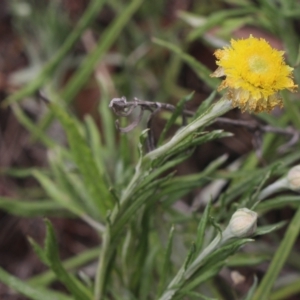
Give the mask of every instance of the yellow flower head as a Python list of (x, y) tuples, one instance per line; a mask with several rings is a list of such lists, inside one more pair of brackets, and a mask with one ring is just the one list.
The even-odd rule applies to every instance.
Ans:
[(288, 89), (295, 92), (297, 88), (292, 79), (292, 68), (285, 64), (283, 56), (284, 52), (272, 48), (266, 40), (262, 39), (258, 39), (250, 35), (249, 38), (241, 40), (231, 40), (231, 47), (225, 47), (216, 51), (214, 55), (216, 55), (218, 68), (211, 76), (216, 77), (226, 76), (219, 87), (219, 91), (228, 87), (228, 96), (232, 101), (232, 105), (239, 108), (243, 111), (247, 110), (252, 112), (260, 112), (265, 111), (270, 112), (274, 107), (278, 105), (282, 108), (283, 102), (278, 94), (279, 90)]

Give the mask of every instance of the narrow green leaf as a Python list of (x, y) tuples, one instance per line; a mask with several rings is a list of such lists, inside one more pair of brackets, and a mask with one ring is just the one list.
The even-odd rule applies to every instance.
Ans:
[(50, 158), (50, 165), (53, 173), (55, 177), (55, 181), (59, 190), (60, 190), (64, 193), (69, 196), (76, 205), (81, 208), (82, 213), (86, 213), (96, 219), (99, 219), (99, 215), (98, 213), (97, 207), (93, 201), (91, 201), (89, 194), (84, 185), (80, 176), (76, 175), (74, 171), (70, 171), (58, 153)]
[(58, 189), (55, 183), (49, 178), (40, 172), (41, 171), (34, 170), (33, 173), (34, 177), (38, 180), (49, 196), (55, 201), (68, 210), (79, 216), (81, 216), (83, 213), (82, 209), (70, 198), (68, 194), (65, 193)]
[(141, 160), (144, 154), (144, 146), (147, 139), (148, 134), (149, 130), (148, 128), (146, 129), (144, 129), (139, 136), (138, 151), (140, 160)]
[(242, 6), (240, 7), (249, 6), (253, 4), (251, 1), (252, 0), (225, 0), (225, 2), (231, 5)]
[(221, 115), (222, 115), (232, 109), (231, 102), (227, 99), (222, 99), (213, 105), (202, 115), (180, 130), (174, 135), (172, 139), (163, 145), (145, 155), (142, 162), (152, 161), (158, 158), (166, 157), (170, 151), (175, 148), (178, 144), (185, 140), (189, 138), (195, 134), (199, 129), (209, 125), (216, 118)]
[(51, 265), (46, 254), (43, 248), (30, 237), (28, 237), (28, 241), (29, 241), (34, 251), (41, 261), (47, 266)]
[(145, 187), (152, 182), (157, 178), (163, 173), (178, 165), (179, 164), (184, 161), (191, 156), (192, 152), (188, 152), (190, 153), (185, 153), (174, 159), (170, 159), (170, 160), (163, 163), (159, 163), (158, 161), (154, 161), (153, 163), (153, 167), (154, 169), (150, 174), (146, 174), (146, 175), (142, 180), (138, 187), (137, 191), (141, 188)]
[(66, 271), (61, 262), (59, 258), (58, 248), (57, 241), (55, 235), (54, 230), (50, 222), (46, 220), (47, 231), (46, 235), (45, 246), (45, 253), (50, 265), (50, 267), (56, 275), (59, 280), (64, 283), (64, 284), (72, 294), (77, 300), (92, 300), (92, 295), (91, 291), (87, 289), (84, 285), (73, 276)]
[(141, 291), (140, 286), (141, 288), (142, 277), (145, 265), (146, 260), (149, 253), (149, 246), (150, 224), (150, 212), (152, 212), (151, 207), (148, 207), (143, 210), (142, 214), (141, 221), (136, 224), (140, 227), (138, 234), (136, 234), (137, 239), (136, 246), (134, 249), (135, 255), (135, 262), (131, 263), (135, 271), (131, 279), (130, 285), (132, 291), (137, 292)]
[(209, 201), (201, 217), (197, 230), (196, 239), (196, 244), (195, 242), (196, 248), (196, 253), (198, 253), (201, 249), (203, 245), (205, 234), (205, 230), (207, 226), (209, 220), (209, 216), (211, 207), (211, 201)]
[(63, 59), (66, 55), (72, 48), (74, 44), (81, 36), (84, 31), (92, 22), (98, 15), (101, 8), (106, 1), (104, 0), (93, 0), (85, 11), (83, 15), (79, 21), (76, 25), (74, 29), (68, 36), (62, 46), (53, 57), (45, 66), (38, 76), (31, 83), (27, 85), (22, 89), (5, 100), (4, 104), (7, 105), (21, 100), (37, 91), (54, 72)]
[(258, 265), (264, 262), (270, 261), (272, 257), (268, 254), (252, 253), (237, 253), (230, 257), (226, 260), (226, 266), (233, 267), (233, 268), (237, 267), (248, 266), (253, 266)]
[(161, 184), (161, 190), (155, 194), (161, 199), (165, 196), (163, 204), (164, 207), (168, 207), (175, 201), (176, 201), (185, 195), (193, 189), (205, 185), (209, 180), (212, 175), (221, 164), (227, 159), (227, 155), (224, 155), (211, 162), (201, 173), (197, 174), (182, 176), (177, 176)]
[(199, 78), (205, 82), (210, 88), (215, 89), (216, 89), (220, 82), (220, 80), (211, 78), (210, 75), (213, 72), (210, 70), (200, 62), (196, 59), (188, 54), (183, 52), (179, 47), (171, 43), (155, 38), (153, 38), (153, 42), (156, 44), (166, 48), (171, 51), (179, 55), (182, 60), (189, 65)]
[(158, 145), (161, 145), (163, 141), (165, 138), (165, 136), (168, 131), (174, 124), (177, 118), (181, 115), (183, 110), (186, 103), (187, 102), (191, 100), (194, 94), (194, 92), (193, 92), (188, 95), (184, 97), (178, 102), (174, 111), (169, 119), (166, 124), (162, 131), (158, 141)]
[(134, 196), (136, 197), (132, 203), (128, 204), (128, 207), (126, 207), (125, 211), (118, 214), (120, 216), (116, 220), (113, 226), (112, 231), (112, 235), (114, 236), (118, 234), (124, 227), (133, 216), (135, 216), (136, 211), (144, 204), (148, 201), (153, 200), (153, 189), (149, 189), (151, 190), (144, 191), (143, 194), (138, 197)]
[(171, 262), (171, 256), (173, 241), (174, 230), (174, 226), (173, 224), (170, 230), (167, 245), (167, 249), (166, 247), (163, 263), (162, 268), (159, 285), (158, 290), (158, 295), (162, 295), (163, 291), (166, 287), (166, 284), (170, 270)]
[(283, 227), (287, 224), (287, 221), (282, 221), (275, 224), (274, 224), (263, 226), (258, 227), (255, 233), (255, 235), (264, 235), (279, 229)]
[[(186, 196), (193, 188), (190, 187), (190, 188), (181, 189), (177, 191), (173, 190), (172, 191), (172, 192), (167, 193), (163, 191), (164, 192), (161, 192), (157, 193), (157, 198), (159, 199), (163, 199), (163, 200), (162, 204), (163, 208), (168, 209), (172, 208), (172, 205), (178, 201), (178, 199), (182, 199), (182, 197)], [(197, 187), (201, 187), (203, 185), (201, 181)]]
[(103, 56), (109, 49), (113, 44), (120, 33), (124, 28), (127, 23), (131, 20), (132, 16), (136, 11), (142, 3), (142, 0), (133, 0), (130, 4), (126, 6), (125, 10), (118, 16), (114, 18), (113, 22), (109, 26), (102, 35), (100, 41), (90, 55), (86, 57), (82, 64), (80, 68), (71, 79), (62, 94), (62, 98), (69, 103), (84, 85), (94, 70), (96, 64)]
[(132, 242), (132, 232), (131, 228), (129, 228), (124, 235), (125, 235), (120, 257), (121, 259), (122, 269), (121, 267), (124, 283), (127, 279), (127, 274), (129, 274), (129, 269), (130, 263), (129, 265), (130, 246)]
[[(269, 299), (272, 300), (279, 300), (292, 299), (294, 295), (296, 298), (300, 291), (300, 279), (298, 278), (290, 282), (288, 282), (283, 286), (277, 289), (271, 294)], [(251, 298), (247, 299), (245, 300), (251, 300)]]
[(54, 215), (58, 216), (58, 214), (63, 214), (63, 209), (61, 205), (50, 200), (43, 199), (31, 201), (24, 199), (18, 199), (6, 197), (0, 197), (0, 208), (5, 211), (9, 212), (11, 214), (19, 216), (28, 217), (37, 216), (44, 215), (42, 216)]
[(196, 119), (206, 111), (212, 104), (213, 100), (214, 100), (217, 93), (215, 89), (200, 105), (195, 113), (194, 117), (193, 115), (193, 120)]
[(107, 217), (107, 226), (102, 238), (102, 250), (100, 254), (99, 259), (97, 270), (95, 278), (94, 297), (93, 299), (103, 299), (106, 290), (108, 286), (105, 283), (107, 282), (111, 265), (111, 260), (115, 254), (110, 247), (111, 243), (111, 226), (110, 222)]
[(91, 116), (88, 115), (85, 119), (86, 129), (87, 127), (88, 133), (88, 137), (92, 152), (94, 160), (97, 166), (100, 173), (103, 173), (104, 168), (102, 159), (103, 153), (102, 145), (100, 137), (100, 132), (94, 120)]
[(192, 261), (194, 256), (196, 252), (196, 247), (194, 243), (193, 243), (190, 248), (185, 261), (183, 265), (184, 272), (185, 271), (186, 271), (188, 267)]
[(176, 145), (167, 153), (167, 157), (171, 157), (172, 156), (183, 152), (196, 146), (206, 143), (215, 139), (218, 139), (232, 136), (232, 134), (228, 132), (223, 132), (223, 130), (215, 130), (206, 134), (197, 134), (190, 136), (184, 140), (183, 140)]
[(140, 296), (138, 300), (147, 300), (149, 299), (149, 295), (154, 294), (153, 287), (156, 283), (156, 279), (153, 275), (153, 271), (156, 270), (156, 260), (155, 260), (161, 249), (159, 246), (155, 246), (157, 247), (153, 247), (149, 248), (149, 254), (147, 257), (143, 271), (139, 293)]
[[(20, 123), (30, 132), (36, 137), (46, 146), (49, 148), (54, 148), (52, 147), (57, 146), (57, 143), (53, 140), (48, 137), (41, 129), (41, 128), (35, 125), (32, 121), (25, 113), (17, 103), (13, 103), (15, 104), (11, 105), (14, 114)], [(20, 100), (22, 99), (21, 97)]]
[(14, 276), (13, 276), (0, 267), (0, 281), (19, 293), (33, 300), (70, 300), (74, 299), (70, 297), (61, 293), (53, 291), (47, 289), (43, 289), (36, 287), (34, 287)]
[(256, 276), (254, 276), (254, 280), (252, 285), (247, 294), (243, 299), (244, 300), (251, 300), (254, 294), (257, 287), (258, 281)]
[(195, 248), (193, 244), (190, 248), (188, 253), (182, 266), (177, 273), (173, 279), (167, 287), (163, 292), (159, 300), (168, 300), (173, 299), (173, 298), (180, 289), (183, 283), (184, 278), (184, 274), (186, 270), (186, 268), (189, 264), (194, 254)]
[(255, 294), (251, 299), (254, 300), (269, 299), (270, 293), (275, 281), (279, 274), (295, 242), (295, 241), (299, 234), (300, 230), (300, 206), (296, 212), (292, 219), (278, 248), (267, 271), (262, 280)]
[[(81, 208), (82, 212), (86, 212), (84, 207), (80, 202), (80, 198), (76, 190), (77, 187), (74, 187), (68, 179), (68, 174), (70, 174), (70, 171), (65, 171), (63, 166), (64, 162), (60, 159), (59, 160), (58, 155), (56, 155), (55, 158), (53, 157), (49, 159), (52, 172), (53, 172), (56, 186), (57, 184), (57, 189), (61, 191), (69, 197), (77, 206)], [(94, 209), (95, 211), (95, 206)]]
[(288, 206), (299, 206), (300, 204), (300, 198), (299, 196), (295, 196), (283, 195), (284, 196), (279, 196), (271, 199), (265, 200), (259, 204), (256, 208), (256, 212), (257, 211), (261, 213), (265, 213), (271, 210), (278, 209)]
[(112, 198), (107, 186), (104, 180), (103, 176), (99, 171), (96, 164), (91, 151), (82, 135), (77, 126), (75, 119), (68, 115), (66, 111), (62, 109), (63, 108), (53, 102), (50, 106), (53, 112), (63, 126), (66, 132), (70, 146), (73, 158), (80, 171), (82, 175), (85, 186), (90, 195), (91, 200), (98, 209), (101, 216), (104, 218), (106, 214), (107, 209), (111, 207), (112, 203)]
[(187, 299), (193, 299), (200, 300), (198, 299), (209, 300), (217, 300), (219, 299), (209, 297), (204, 295), (197, 292), (195, 292), (182, 290), (178, 293), (179, 295), (179, 297), (186, 296), (190, 297)]
[[(89, 79), (97, 64), (113, 44), (119, 36), (120, 33), (125, 26), (131, 19), (133, 15), (142, 3), (142, 0), (132, 0), (120, 14), (120, 15), (115, 17), (113, 21), (103, 33), (101, 36), (101, 38), (95, 48), (85, 59), (76, 73), (72, 77), (63, 91), (61, 97), (66, 103), (70, 103), (76, 95)], [(53, 114), (51, 112), (43, 119), (40, 125), (40, 128), (45, 129), (49, 126), (53, 118)]]
[[(101, 250), (99, 247), (94, 247), (96, 248), (89, 249), (80, 253), (75, 256), (68, 259), (62, 262), (64, 268), (68, 270), (77, 269), (77, 268), (85, 265), (90, 262), (94, 260), (98, 257)], [(34, 286), (46, 286), (53, 282), (56, 278), (55, 274), (50, 270), (49, 270), (32, 277), (28, 280), (28, 283)]]
[(217, 25), (219, 26), (224, 20), (226, 20), (231, 17), (241, 16), (253, 12), (255, 12), (256, 8), (252, 6), (250, 6), (245, 8), (229, 9), (216, 12), (215, 12), (208, 17), (205, 24), (202, 26), (197, 27), (197, 28), (190, 32), (191, 33), (187, 36), (187, 40), (190, 42), (194, 41), (195, 39), (199, 38), (206, 32), (213, 27)]
[(94, 203), (94, 202), (90, 200), (90, 197), (88, 192), (83, 182), (82, 183), (82, 178), (77, 174), (69, 172), (68, 173), (66, 169), (64, 173), (66, 177), (66, 178), (73, 188), (77, 198), (78, 198), (78, 203), (80, 207), (84, 207), (87, 214), (94, 218), (96, 220), (97, 220), (99, 216), (97, 212), (97, 208)]
[(17, 178), (24, 178), (32, 176), (32, 171), (36, 169), (40, 170), (40, 171), (48, 174), (49, 173), (49, 169), (31, 167), (27, 168), (15, 168), (11, 167), (9, 168), (1, 168), (0, 170), (0, 174)]
[(196, 287), (201, 283), (207, 280), (219, 272), (219, 271), (225, 264), (225, 259), (236, 252), (243, 245), (251, 241), (251, 239), (243, 239), (239, 240), (233, 241), (226, 245), (214, 251), (208, 256), (204, 259), (187, 282), (184, 286), (184, 290), (192, 290)]
[(184, 286), (182, 290), (185, 293), (193, 290), (194, 289), (202, 283), (207, 281), (214, 276), (219, 273), (220, 269), (223, 267), (224, 263), (225, 262), (221, 261), (219, 262), (202, 272), (195, 278), (189, 283)]

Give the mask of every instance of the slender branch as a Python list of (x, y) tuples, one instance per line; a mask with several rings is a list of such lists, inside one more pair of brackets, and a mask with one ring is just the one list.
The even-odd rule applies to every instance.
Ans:
[(256, 121), (250, 120), (252, 121), (239, 120), (235, 120), (227, 118), (220, 117), (216, 119), (216, 122), (226, 124), (235, 125), (245, 127), (251, 130), (259, 130), (264, 132), (268, 132), (281, 134), (286, 135), (299, 135), (300, 133), (299, 131), (292, 127), (283, 128), (270, 126), (271, 125), (265, 125)]
[[(154, 109), (161, 108), (170, 111), (174, 111), (176, 107), (174, 105), (167, 103), (156, 102), (148, 101), (141, 100), (135, 97), (133, 101), (127, 101), (126, 97), (122, 97), (120, 98), (116, 98), (112, 99), (109, 105), (109, 107), (113, 109), (118, 116), (120, 111), (121, 112), (129, 108), (138, 106), (142, 107), (146, 110), (148, 110), (153, 111)], [(193, 116), (194, 112), (186, 110), (184, 110), (184, 114), (187, 116)]]
[[(158, 111), (163, 110), (174, 112), (173, 111), (177, 108), (173, 105), (168, 103), (154, 102), (141, 100), (135, 97), (133, 101), (127, 101), (125, 97), (111, 99), (109, 106), (114, 112), (117, 116), (122, 117), (127, 117), (133, 112), (135, 108), (140, 107), (141, 112), (138, 118), (125, 128), (120, 128), (118, 125), (118, 120), (116, 121), (117, 127), (121, 132), (128, 132), (135, 128), (139, 123), (142, 118), (144, 111), (149, 110), (153, 115), (153, 112), (157, 113)], [(258, 133), (266, 132), (289, 136), (290, 140), (279, 148), (279, 152), (283, 152), (298, 142), (300, 138), (300, 132), (293, 127), (282, 128), (269, 125), (266, 125), (255, 120), (248, 121), (242, 120), (236, 120), (228, 118), (220, 117), (215, 119), (215, 123), (232, 125), (244, 127), (251, 131)], [(195, 112), (188, 110), (182, 110), (182, 117), (190, 117), (194, 116)], [(153, 118), (151, 114), (150, 119)]]

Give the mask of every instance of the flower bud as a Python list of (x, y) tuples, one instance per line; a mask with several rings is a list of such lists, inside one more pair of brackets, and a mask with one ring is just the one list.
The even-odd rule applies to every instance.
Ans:
[(233, 237), (247, 237), (252, 235), (255, 231), (257, 226), (256, 221), (257, 223), (257, 213), (246, 208), (241, 208), (243, 209), (238, 209), (232, 216), (228, 226), (228, 230)]
[(300, 165), (298, 165), (290, 169), (287, 176), (288, 184), (289, 188), (294, 191), (300, 191)]

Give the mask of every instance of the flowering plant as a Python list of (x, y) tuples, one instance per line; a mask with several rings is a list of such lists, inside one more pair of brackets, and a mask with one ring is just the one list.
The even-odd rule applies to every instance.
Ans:
[[(295, 101), (300, 76), (298, 50), (299, 38), (296, 26), (300, 13), (300, 4), (295, 1), (226, 1), (226, 9), (205, 17), (180, 11), (177, 15), (181, 23), (166, 27), (160, 18), (169, 11), (169, 2), (163, 14), (160, 9), (167, 1), (155, 0), (107, 1), (103, 14), (99, 12), (105, 1), (91, 0), (86, 11), (71, 33), (61, 36), (62, 46), (53, 54), (44, 42), (53, 37), (48, 25), (53, 24), (56, 33), (70, 32), (61, 28), (53, 8), (61, 2), (67, 6), (76, 1), (46, 1), (48, 17), (38, 11), (33, 15), (39, 17), (47, 27), (29, 26), (41, 30), (37, 36), (44, 37), (40, 43), (45, 52), (36, 57), (35, 42), (28, 43), (28, 62), (32, 56), (32, 64), (26, 74), (15, 74), (0, 86), (8, 85), (7, 93), (20, 87), (9, 85), (20, 77), (27, 84), (0, 103), (4, 107), (11, 106), (13, 125), (3, 136), (0, 155), (4, 164), (17, 137), (15, 117), (31, 134), (22, 139), (21, 145), (37, 141), (39, 162), (42, 147), (48, 164), (22, 169), (1, 169), (1, 174), (10, 180), (13, 176), (17, 177), (12, 187), (14, 198), (0, 197), (0, 208), (10, 214), (25, 217), (47, 217), (45, 241), (29, 238), (29, 242), (43, 265), (28, 271), (33, 258), (24, 267), (22, 258), (16, 257), (12, 264), (0, 267), (0, 282), (32, 300), (128, 300), (239, 299), (250, 300), (283, 299), (300, 292), (298, 253), (292, 250), (300, 231), (299, 193), (300, 189), (299, 145), (300, 135), (300, 101)], [(257, 19), (260, 26), (279, 36), (288, 55), (271, 47), (267, 40), (250, 35), (243, 39), (231, 39), (232, 24), (247, 25)], [(39, 6), (29, 1), (9, 1), (24, 26), (15, 26), (20, 30), (35, 19), (31, 13)], [(74, 109), (82, 105), (68, 105), (85, 87), (88, 91), (83, 98), (85, 103), (91, 95), (97, 97), (88, 104), (98, 109), (80, 119)], [(208, 47), (212, 66), (216, 58), (217, 69), (213, 72), (190, 51), (199, 40)], [(67, 60), (63, 59), (80, 38), (80, 44)], [(45, 54), (47, 58), (41, 71), (32, 79), (32, 72), (40, 68)], [(206, 11), (205, 1), (194, 1), (193, 5)], [(26, 167), (33, 154), (26, 148)], [(217, 26), (225, 31), (212, 34), (211, 28)], [(14, 267), (19, 270), (22, 279), (10, 271)], [(130, 95), (130, 100), (116, 96), (124, 93)], [(184, 7), (187, 1), (175, 1), (176, 5)], [(23, 189), (16, 185), (28, 178)], [(54, 131), (46, 130), (54, 119)], [(0, 298), (7, 296), (0, 285)], [(161, 37), (149, 41), (154, 32)], [(10, 236), (10, 230), (2, 230), (4, 236)], [(0, 262), (6, 262), (6, 255), (0, 255)], [(190, 27), (183, 30), (182, 20)], [(19, 239), (11, 249), (19, 248)], [(256, 237), (273, 232), (270, 237)], [(284, 276), (290, 271), (298, 276)], [(13, 163), (18, 153), (10, 156)], [(1, 123), (0, 134), (6, 125)], [(85, 29), (96, 20), (90, 30)], [(41, 107), (40, 115), (33, 115)], [(273, 113), (275, 106), (282, 109)], [(44, 273), (35, 273), (45, 267)], [(19, 40), (26, 40), (22, 33)], [(161, 46), (167, 51), (158, 51)]]

